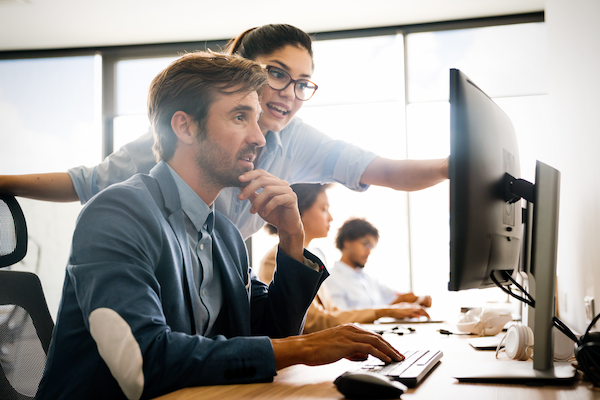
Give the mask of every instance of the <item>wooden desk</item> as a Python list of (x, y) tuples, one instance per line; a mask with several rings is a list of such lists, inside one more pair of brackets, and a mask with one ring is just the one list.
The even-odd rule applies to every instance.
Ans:
[[(476, 351), (466, 342), (467, 336), (444, 336), (438, 333), (436, 329), (445, 328), (453, 331), (454, 327), (441, 324), (410, 325), (416, 329), (416, 333), (402, 336), (384, 334), (385, 338), (400, 349), (416, 348), (439, 349), (443, 351), (444, 355), (440, 364), (419, 386), (404, 393), (401, 398), (406, 400), (433, 399), (469, 399), (484, 400), (495, 399), (518, 400), (532, 400), (575, 399), (579, 400), (600, 399), (600, 390), (594, 389), (590, 383), (578, 380), (574, 385), (565, 387), (557, 386), (533, 387), (517, 385), (476, 384), (460, 383), (452, 377), (453, 367), (466, 362), (489, 361), (495, 359), (495, 351)], [(200, 387), (183, 389), (159, 398), (161, 400), (171, 400), (214, 399), (218, 400), (239, 399), (292, 399), (297, 400), (344, 399), (332, 383), (335, 378), (344, 372), (355, 367), (355, 363), (347, 360), (341, 360), (335, 363), (323, 366), (313, 367), (298, 365), (281, 370), (271, 383)]]

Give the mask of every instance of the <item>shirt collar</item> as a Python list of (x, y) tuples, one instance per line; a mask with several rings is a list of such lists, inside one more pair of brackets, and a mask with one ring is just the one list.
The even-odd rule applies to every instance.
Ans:
[(266, 137), (265, 136), (266, 143), (265, 147), (268, 153), (272, 153), (275, 151), (276, 147), (280, 153), (283, 151), (283, 146), (280, 132), (268, 131)]
[(338, 260), (339, 266), (343, 267), (339, 270), (341, 271), (345, 271), (345, 273), (350, 274), (360, 275), (364, 275), (364, 268), (354, 268), (351, 266), (340, 260), (339, 262)]
[(213, 215), (214, 211), (214, 203), (209, 207), (202, 199), (171, 167), (167, 164), (176, 184), (180, 197), (183, 211), (184, 211), (194, 226), (197, 232), (201, 232), (203, 226), (209, 234), (212, 234), (214, 219)]

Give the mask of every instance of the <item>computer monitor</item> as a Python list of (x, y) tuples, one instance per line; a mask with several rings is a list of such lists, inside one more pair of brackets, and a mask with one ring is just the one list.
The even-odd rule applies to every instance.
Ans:
[[(511, 275), (518, 269), (522, 234), (521, 200), (507, 204), (504, 194), (506, 172), (514, 177), (520, 177), (520, 167), (518, 145), (513, 125), (506, 114), (462, 72), (452, 68), (450, 75), (451, 135), (451, 152), (449, 169), (450, 181), (450, 206), (451, 238), (449, 291), (496, 286), (490, 277), (492, 271), (508, 271)], [(496, 277), (503, 283), (509, 283), (502, 273), (495, 273)]]
[[(520, 166), (518, 146), (515, 131), (509, 117), (479, 88), (463, 73), (456, 69), (450, 69), (451, 149), (449, 164), (450, 190), (450, 278), (448, 288), (452, 291), (511, 284), (508, 277), (515, 277), (520, 270), (527, 271), (535, 302), (535, 316), (532, 320), (534, 335), (534, 362), (506, 361), (483, 365), (467, 366), (466, 371), (457, 371), (456, 377), (461, 381), (478, 382), (520, 382), (527, 381), (562, 383), (571, 382), (576, 372), (568, 363), (553, 363), (552, 323), (556, 282), (556, 256), (558, 232), (558, 211), (560, 172), (541, 162), (537, 161), (535, 185), (520, 178)], [(523, 212), (521, 197), (527, 201), (527, 213)]]

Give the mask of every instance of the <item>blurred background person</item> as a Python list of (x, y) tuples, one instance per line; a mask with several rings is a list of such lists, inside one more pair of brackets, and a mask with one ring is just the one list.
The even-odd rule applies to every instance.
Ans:
[(341, 259), (335, 263), (330, 276), (325, 283), (336, 306), (344, 310), (358, 309), (369, 307), (379, 307), (405, 303), (412, 303), (419, 306), (430, 307), (433, 299), (429, 296), (417, 296), (412, 293), (401, 294), (364, 272), (365, 265), (371, 252), (376, 246), (379, 239), (378, 230), (365, 219), (353, 218), (346, 221), (340, 228), (336, 237), (336, 246), (342, 253)]
[[(304, 329), (304, 333), (310, 333), (347, 323), (371, 323), (382, 317), (390, 317), (399, 319), (423, 316), (429, 317), (427, 313), (421, 306), (403, 303), (378, 307), (366, 307), (361, 309), (345, 310), (338, 309), (327, 289), (322, 285), (308, 311)], [(320, 258), (325, 264), (325, 258), (323, 252), (317, 248), (311, 248), (310, 244), (313, 239), (326, 237), (333, 219), (329, 211), (329, 201), (325, 190), (331, 185), (313, 184), (296, 184), (291, 186), (298, 198), (298, 204), (302, 223), (304, 227), (305, 237), (304, 246)], [(268, 284), (276, 278), (275, 259), (278, 246), (274, 246), (262, 259), (258, 273), (259, 279)], [(277, 233), (276, 227), (267, 224), (266, 229), (273, 234)], [(407, 298), (413, 298), (413, 294), (406, 294)]]

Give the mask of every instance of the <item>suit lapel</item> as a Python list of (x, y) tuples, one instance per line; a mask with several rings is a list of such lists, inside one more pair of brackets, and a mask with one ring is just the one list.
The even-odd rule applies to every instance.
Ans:
[(198, 326), (199, 322), (198, 310), (193, 300), (196, 295), (193, 279), (191, 253), (188, 244), (184, 221), (183, 212), (178, 190), (168, 167), (164, 162), (161, 162), (150, 171), (150, 175), (154, 177), (158, 183), (164, 202), (164, 207), (166, 211), (166, 218), (176, 237), (182, 253), (184, 262), (184, 275), (185, 281), (188, 291), (187, 301), (192, 313), (191, 317), (194, 322), (195, 332), (201, 332), (202, 328)]
[(228, 309), (222, 309), (220, 313), (227, 312), (226, 320), (230, 331), (230, 336), (247, 336), (251, 334), (251, 329), (248, 318), (250, 314), (250, 277), (247, 271), (240, 271), (241, 266), (237, 266), (224, 244), (224, 243), (219, 233), (215, 228), (214, 232), (213, 251), (213, 260), (218, 265), (222, 280), (222, 286), (225, 299), (224, 306)]

